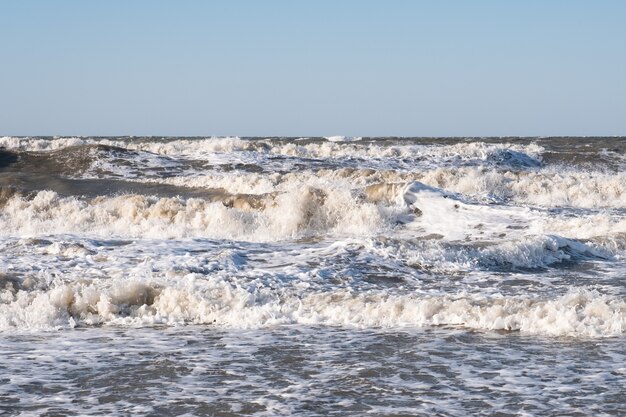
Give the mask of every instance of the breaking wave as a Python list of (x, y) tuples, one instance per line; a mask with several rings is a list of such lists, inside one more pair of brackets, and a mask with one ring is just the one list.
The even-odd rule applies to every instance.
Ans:
[[(585, 149), (584, 164), (569, 164), (584, 144), (568, 148), (562, 143), (528, 139), (476, 140), (326, 137), (294, 140), (282, 138), (1, 138), (0, 143), (0, 290), (0, 329), (44, 329), (94, 325), (203, 323), (228, 328), (263, 328), (283, 324), (385, 328), (448, 326), (479, 330), (501, 330), (552, 336), (608, 336), (624, 334), (626, 313), (622, 277), (626, 248), (626, 174), (620, 168), (621, 149), (609, 139), (599, 140), (603, 149)], [(210, 245), (243, 245), (241, 262), (231, 267), (186, 266), (201, 256), (186, 249), (198, 239), (201, 253)], [(139, 278), (133, 269), (140, 256), (157, 259), (172, 250), (185, 259), (165, 258), (162, 266)], [(91, 239), (118, 248), (115, 256), (83, 243)]]
[(620, 335), (626, 330), (626, 302), (621, 299), (582, 289), (571, 291), (559, 297), (548, 299), (527, 296), (493, 297), (462, 295), (396, 295), (379, 292), (358, 294), (345, 290), (327, 292), (295, 293), (289, 289), (278, 290), (266, 287), (248, 288), (233, 286), (226, 281), (191, 274), (182, 278), (180, 286), (136, 281), (59, 284), (45, 290), (6, 289), (1, 293), (0, 314), (0, 329), (49, 329), (99, 324), (170, 324), (199, 323), (231, 328), (260, 328), (285, 324), (340, 326), (367, 328), (399, 328), (426, 326), (450, 326), (480, 330), (519, 331), (523, 333), (554, 336), (602, 337)]
[(281, 141), (269, 139), (249, 140), (233, 137), (162, 140), (127, 140), (80, 138), (57, 138), (51, 139), (3, 137), (0, 141), (0, 147), (25, 151), (49, 151), (89, 145), (102, 145), (154, 153), (159, 155), (182, 156), (198, 158), (236, 152), (253, 152), (260, 155), (266, 154), (305, 158), (328, 159), (342, 159), (359, 158), (365, 160), (388, 159), (406, 163), (424, 161), (440, 164), (444, 163), (451, 164), (465, 163), (476, 164), (488, 162), (498, 165), (521, 167), (535, 167), (541, 164), (541, 155), (544, 149), (538, 145), (496, 144), (480, 142), (474, 142), (432, 146), (398, 142), (392, 145), (362, 144), (354, 139), (348, 140), (344, 137), (331, 137), (328, 141), (300, 144), (294, 141)]
[(30, 197), (17, 194), (6, 199), (0, 215), (0, 223), (3, 235), (35, 235), (61, 233), (88, 233), (101, 236), (123, 236), (164, 239), (200, 236), (205, 237), (259, 241), (266, 241), (306, 237), (329, 233), (362, 234), (380, 228), (387, 217), (394, 217), (393, 209), (388, 213), (373, 204), (360, 202), (348, 192), (327, 193), (313, 188), (305, 188), (274, 196), (224, 195), (216, 196), (214, 201), (204, 199), (162, 198), (139, 195), (126, 195), (88, 199), (72, 197), (62, 197), (51, 191), (41, 191)]

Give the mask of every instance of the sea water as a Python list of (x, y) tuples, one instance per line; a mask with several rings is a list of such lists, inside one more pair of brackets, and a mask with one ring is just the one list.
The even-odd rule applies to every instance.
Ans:
[(621, 138), (353, 138), (336, 136), (325, 138), (0, 137), (0, 401), (0, 411), (12, 415), (405, 415), (623, 415), (626, 411), (626, 140)]

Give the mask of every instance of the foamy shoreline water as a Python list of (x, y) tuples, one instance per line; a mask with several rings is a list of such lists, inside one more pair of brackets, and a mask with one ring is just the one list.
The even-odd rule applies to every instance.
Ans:
[[(82, 395), (79, 408), (71, 409), (83, 364), (92, 359), (91, 345), (106, 358), (97, 366), (102, 374), (115, 373), (114, 353), (124, 349), (112, 335), (126, 338), (130, 356), (147, 354), (140, 344), (154, 344), (151, 354), (165, 359), (167, 366), (141, 369), (161, 387), (170, 374), (180, 389), (199, 393), (180, 402), (181, 413), (227, 415), (247, 412), (259, 415), (308, 414), (322, 391), (352, 415), (393, 413), (462, 415), (490, 409), (510, 412), (519, 401), (531, 415), (563, 410), (573, 413), (611, 414), (625, 406), (619, 395), (626, 327), (626, 220), (625, 141), (620, 138), (236, 138), (29, 138), (1, 137), (0, 142), (0, 333), (6, 337), (1, 349), (16, 361), (5, 366), (10, 377), (0, 397), (15, 404), (38, 402), (37, 411), (84, 413), (88, 403), (101, 413), (173, 413), (166, 403), (106, 397), (106, 390)], [(211, 380), (211, 352), (191, 345), (205, 342), (214, 347), (223, 377), (237, 375), (238, 389), (255, 389), (259, 397), (235, 399)], [(48, 377), (53, 369), (64, 369), (69, 385), (56, 380), (58, 407), (37, 400), (43, 391), (31, 385)], [(312, 372), (290, 378), (292, 389), (278, 389), (296, 363), (308, 363)], [(251, 358), (287, 363), (272, 377)], [(442, 393), (475, 399), (461, 406), (434, 394), (437, 379)], [(363, 404), (344, 389), (360, 382), (367, 386)], [(54, 345), (66, 341), (78, 364), (54, 361), (67, 355)], [(559, 351), (559, 345), (569, 350), (563, 361), (540, 359)], [(588, 369), (585, 347), (593, 345), (600, 352)], [(333, 357), (358, 358), (347, 368), (336, 367)], [(201, 408), (216, 398), (230, 398), (226, 406)], [(550, 394), (552, 405), (539, 402), (537, 387)], [(595, 377), (613, 386), (601, 392), (591, 382)], [(25, 370), (28, 357), (38, 361), (30, 377)], [(421, 348), (439, 363), (431, 370)], [(174, 346), (186, 355), (174, 359), (169, 350)], [(551, 372), (557, 362), (566, 380)], [(577, 380), (571, 370), (578, 367), (584, 377)], [(17, 354), (32, 341), (31, 353)], [(525, 353), (516, 353), (514, 344), (523, 344)], [(119, 370), (120, 378), (132, 378), (126, 370)], [(282, 352), (273, 354), (272, 345), (281, 345)], [(408, 401), (416, 395), (427, 399), (422, 402)], [(524, 359), (533, 371), (524, 375)], [(429, 371), (420, 375), (417, 362)]]

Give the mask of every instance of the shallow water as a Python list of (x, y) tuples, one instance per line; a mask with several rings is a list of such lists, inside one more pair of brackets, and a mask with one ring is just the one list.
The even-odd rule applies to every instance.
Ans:
[(69, 138), (26, 138), (0, 137), (0, 326), (3, 361), (0, 376), (0, 409), (14, 415), (120, 414), (147, 415), (364, 415), (618, 415), (626, 413), (624, 360), (626, 321), (626, 202), (625, 147), (623, 138)]
[(433, 328), (387, 331), (330, 327), (283, 326), (260, 330), (221, 330), (206, 325), (168, 328), (92, 328), (41, 335), (14, 335), (3, 338), (0, 347), (4, 360), (0, 367), (4, 376), (0, 389), (0, 409), (9, 413), (18, 410), (29, 414), (96, 415), (126, 414), (141, 415), (207, 415), (226, 416), (243, 414), (274, 415), (462, 415), (475, 414), (510, 415), (620, 415), (624, 413), (625, 344), (623, 339), (595, 340), (586, 339), (527, 337), (517, 334), (473, 332), (455, 329)]

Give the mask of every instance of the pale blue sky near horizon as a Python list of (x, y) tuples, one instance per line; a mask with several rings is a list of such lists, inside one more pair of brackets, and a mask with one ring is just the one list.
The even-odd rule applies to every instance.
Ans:
[(373, 136), (471, 136), (626, 135), (626, 1), (348, 1), (172, 1), (70, 1), (0, 0), (0, 135), (166, 135), (315, 136), (338, 135)]

